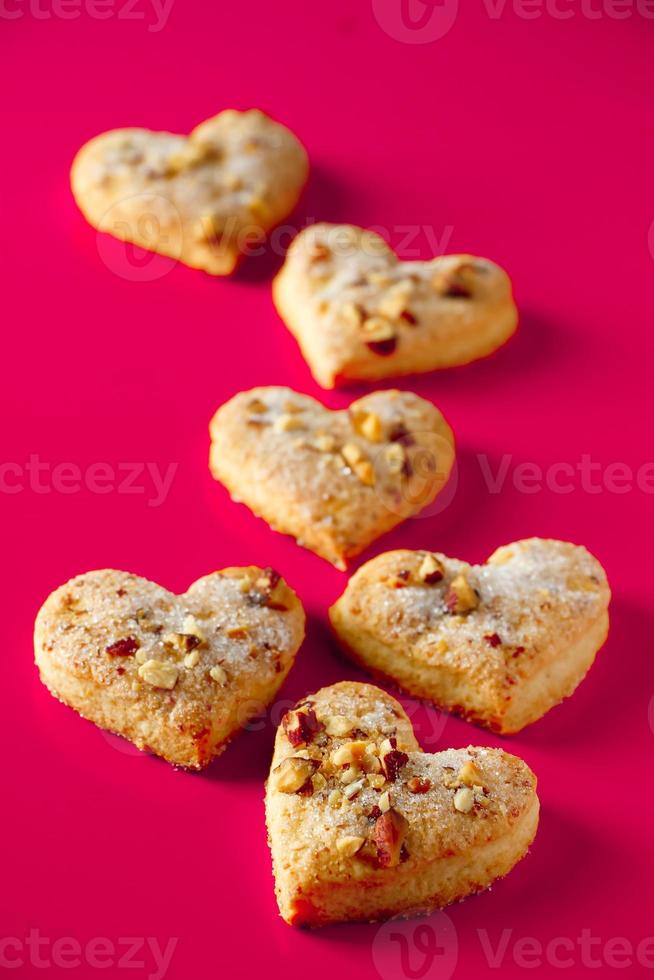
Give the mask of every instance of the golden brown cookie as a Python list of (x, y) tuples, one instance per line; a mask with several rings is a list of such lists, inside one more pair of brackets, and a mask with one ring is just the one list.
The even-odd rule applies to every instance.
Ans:
[(252, 567), (224, 569), (197, 580), (184, 595), (175, 595), (148, 580), (121, 571), (103, 570), (80, 575), (51, 593), (38, 614), (35, 627), (35, 658), (43, 682), (53, 694), (88, 719), (181, 767), (201, 769), (223, 750), (234, 735), (273, 698), (291, 668), (304, 635), (305, 615), (298, 598), (274, 570)]
[(330, 619), (340, 641), (353, 658), (375, 676), (387, 678), (414, 696), (431, 700), (438, 706), (500, 733), (514, 733), (536, 720), (574, 691), (592, 664), (607, 635), (610, 592), (603, 567), (585, 548), (564, 542), (533, 538), (499, 548), (484, 565), (471, 565), (435, 552), (391, 551), (370, 560), (352, 576), (343, 594), (330, 609)]
[(355, 380), (371, 380), (423, 372), (464, 364), (493, 352), (512, 335), (518, 322), (509, 276), (493, 262), (468, 255), (447, 255), (428, 261), (402, 262), (378, 234), (354, 226), (321, 224), (311, 226), (296, 237), (273, 287), (274, 302), (280, 315), (297, 340), (316, 380), (324, 389)]
[(348, 410), (332, 412), (314, 399), (283, 387), (262, 387), (238, 394), (217, 411), (211, 422), (210, 469), (215, 478), (225, 485), (234, 499), (243, 502), (274, 529), (294, 536), (298, 542), (342, 569), (371, 542), (429, 504), (444, 486), (454, 462), (453, 434), (435, 405), (410, 392), (390, 391), (374, 392), (351, 404)]
[(200, 124), (187, 136), (141, 129), (120, 129), (101, 134), (82, 147), (74, 161), (71, 173), (72, 192), (85, 217), (95, 228), (215, 275), (231, 274), (243, 253), (291, 213), (297, 202), (308, 175), (308, 158), (302, 145), (290, 131), (258, 110), (243, 112), (226, 110)]
[(427, 912), (482, 890), (507, 873), (526, 853), (537, 831), (539, 807), (535, 776), (523, 761), (500, 750), (474, 747), (428, 754), (421, 751), (405, 712), (397, 701), (372, 685), (345, 682), (321, 689), (287, 714), (278, 730), (266, 795), (266, 816), (280, 913), (289, 924), (315, 926), (347, 920), (370, 921)]

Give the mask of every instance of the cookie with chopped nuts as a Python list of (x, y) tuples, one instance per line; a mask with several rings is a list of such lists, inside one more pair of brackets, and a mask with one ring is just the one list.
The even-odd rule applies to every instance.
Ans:
[(560, 541), (534, 538), (501, 547), (482, 565), (471, 565), (436, 552), (393, 551), (378, 556), (359, 569), (330, 611), (330, 620), (341, 643), (352, 658), (375, 676), (390, 680), (406, 691), (501, 734), (514, 733), (538, 719), (575, 690), (591, 666), (607, 635), (610, 592), (603, 566), (583, 547)]
[(183, 595), (176, 595), (141, 577), (116, 570), (94, 571), (78, 576), (51, 593), (39, 612), (35, 624), (35, 659), (43, 683), (55, 697), (72, 707), (82, 716), (183, 768), (202, 769), (225, 748), (231, 738), (273, 699), (292, 666), (304, 634), (305, 615), (300, 600), (274, 570), (251, 567), (225, 569), (198, 579)]
[(258, 110), (241, 111), (226, 110), (200, 124), (187, 136), (136, 128), (115, 130), (101, 134), (83, 146), (75, 158), (71, 173), (72, 192), (79, 207), (92, 226), (138, 246), (170, 257), (216, 276), (232, 273), (243, 253), (289, 215), (297, 203), (308, 174), (308, 157), (302, 145), (290, 131)]
[(431, 911), (484, 889), (509, 872), (526, 853), (537, 831), (539, 807), (535, 776), (523, 761), (498, 749), (471, 747), (430, 754), (422, 752), (405, 711), (393, 697), (371, 685), (345, 681), (322, 689), (297, 704), (278, 729), (266, 792), (266, 817), (280, 914), (288, 924), (313, 927), (341, 921), (373, 921)]
[(358, 380), (374, 380), (424, 372), (464, 364), (492, 353), (509, 339), (517, 327), (517, 312), (508, 275), (491, 261), (469, 255), (446, 255), (427, 261), (401, 261), (378, 234), (354, 226), (319, 224), (307, 228), (294, 239), (272, 289), (277, 310), (298, 343), (316, 381), (326, 389)]
[(312, 398), (283, 387), (262, 387), (238, 394), (217, 411), (210, 424), (211, 443), (210, 466), (213, 476), (227, 487), (233, 499), (244, 503), (274, 529), (292, 535), (298, 542), (342, 569), (374, 540), (431, 503), (446, 482), (454, 461), (454, 436), (436, 406), (412, 393), (393, 390), (376, 392), (352, 403), (347, 410), (332, 412)]

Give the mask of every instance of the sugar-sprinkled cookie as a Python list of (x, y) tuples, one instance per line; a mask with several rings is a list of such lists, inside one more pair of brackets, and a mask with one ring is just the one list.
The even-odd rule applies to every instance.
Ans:
[(318, 224), (306, 229), (295, 238), (273, 286), (274, 301), (280, 315), (297, 340), (316, 380), (325, 389), (355, 380), (371, 380), (423, 372), (464, 364), (493, 352), (513, 334), (518, 320), (510, 280), (505, 272), (491, 261), (469, 255), (447, 255), (427, 261), (402, 262), (378, 234), (353, 226)]
[(347, 920), (370, 921), (427, 912), (482, 890), (507, 873), (526, 853), (537, 831), (539, 807), (535, 776), (523, 761), (500, 750), (472, 747), (428, 754), (421, 751), (405, 712), (397, 701), (372, 685), (344, 682), (318, 691), (288, 712), (278, 730), (266, 795), (266, 815), (280, 914), (290, 924), (312, 926)]
[(55, 697), (74, 708), (84, 717), (181, 767), (201, 769), (220, 753), (232, 737), (273, 698), (291, 668), (304, 635), (305, 615), (298, 597), (273, 570), (250, 567), (225, 569), (197, 580), (184, 595), (175, 595), (148, 580), (117, 570), (94, 571), (76, 577), (50, 595), (38, 614), (35, 629), (35, 658), (43, 682)]
[(536, 720), (574, 691), (592, 664), (607, 635), (610, 592), (602, 565), (584, 548), (560, 541), (532, 538), (499, 548), (484, 565), (474, 565), (427, 551), (392, 551), (374, 558), (357, 571), (329, 613), (338, 638), (354, 660), (376, 676), (387, 678), (408, 692), (500, 733), (514, 733)]
[(283, 387), (262, 387), (238, 394), (217, 411), (210, 425), (211, 440), (210, 467), (214, 477), (225, 485), (235, 500), (241, 501), (276, 530), (292, 535), (297, 541), (342, 569), (371, 542), (429, 504), (445, 484), (455, 459), (452, 432), (435, 405), (410, 392), (392, 391), (374, 392), (351, 404), (348, 410), (331, 412), (314, 399)]
[(243, 253), (291, 213), (297, 202), (308, 175), (308, 160), (304, 148), (291, 132), (256, 109), (243, 112), (226, 110), (200, 124), (187, 136), (136, 128), (115, 130), (101, 134), (84, 145), (75, 158), (71, 173), (72, 192), (83, 214), (95, 228), (215, 275), (231, 274)]

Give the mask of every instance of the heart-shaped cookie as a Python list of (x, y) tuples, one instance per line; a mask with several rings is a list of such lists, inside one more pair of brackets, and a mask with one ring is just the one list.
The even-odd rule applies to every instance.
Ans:
[(370, 921), (430, 911), (482, 890), (509, 871), (526, 853), (537, 830), (539, 807), (534, 774), (523, 761), (500, 750), (471, 747), (428, 754), (421, 751), (405, 712), (397, 701), (372, 685), (345, 682), (320, 690), (286, 715), (277, 735), (266, 797), (266, 815), (280, 913), (290, 924), (316, 926), (347, 920)]
[(225, 569), (197, 580), (184, 595), (175, 595), (141, 577), (114, 570), (95, 571), (76, 577), (50, 595), (39, 612), (35, 627), (35, 657), (42, 680), (52, 694), (92, 721), (179, 766), (201, 769), (219, 754), (233, 736), (273, 698), (291, 668), (304, 635), (305, 614), (297, 596), (273, 570), (250, 567)]
[(493, 262), (468, 255), (447, 255), (428, 261), (402, 262), (379, 235), (353, 226), (321, 224), (311, 226), (295, 238), (273, 286), (274, 303), (283, 320), (296, 338), (317, 382), (326, 389), (354, 380), (371, 380), (422, 372), (464, 364), (493, 352), (512, 335), (518, 322), (509, 276)]
[(359, 664), (378, 677), (387, 678), (408, 692), (500, 733), (514, 733), (536, 720), (574, 691), (592, 664), (607, 635), (610, 592), (603, 568), (585, 548), (564, 542), (533, 538), (499, 548), (484, 565), (475, 566), (432, 552), (395, 551), (382, 554), (362, 566), (350, 580), (345, 591), (330, 610), (330, 620), (342, 644)]
[(435, 406), (410, 392), (390, 391), (374, 392), (351, 404), (348, 410), (332, 412), (310, 397), (282, 387), (262, 387), (238, 394), (219, 409), (211, 421), (210, 467), (214, 477), (225, 485), (235, 500), (243, 502), (274, 529), (294, 536), (298, 542), (342, 569), (372, 541), (430, 503), (446, 482), (455, 458), (452, 432)]
[(216, 275), (231, 274), (242, 254), (292, 212), (308, 176), (308, 160), (304, 148), (290, 131), (257, 110), (242, 112), (227, 110), (203, 122), (188, 136), (139, 129), (121, 129), (103, 133), (84, 145), (74, 160), (71, 173), (72, 190), (77, 203), (90, 224), (121, 239)]

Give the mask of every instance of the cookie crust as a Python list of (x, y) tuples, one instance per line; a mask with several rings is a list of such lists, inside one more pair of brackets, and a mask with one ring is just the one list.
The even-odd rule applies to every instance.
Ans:
[[(384, 553), (360, 568), (328, 614), (343, 649), (363, 668), (410, 693), (501, 734), (515, 733), (538, 719), (572, 693), (588, 671), (607, 636), (610, 592), (602, 565), (583, 547), (564, 542), (532, 538), (496, 550), (484, 566), (472, 566), (439, 553), (402, 551)], [(447, 606), (452, 582), (463, 576), (479, 599), (475, 608), (457, 613)], [(420, 581), (419, 570), (427, 555), (433, 556), (444, 572), (434, 584)]]
[(180, 597), (143, 578), (120, 571), (102, 570), (79, 575), (50, 594), (37, 616), (34, 636), (35, 658), (42, 682), (56, 698), (75, 709), (83, 717), (180, 767), (202, 769), (223, 750), (234, 735), (274, 697), (291, 668), (304, 635), (305, 614), (298, 597), (281, 579), (276, 585), (273, 604), (259, 603), (258, 583), (268, 572), (252, 566), (244, 568), (229, 568), (198, 580)]
[(402, 262), (379, 235), (356, 226), (320, 223), (301, 232), (291, 244), (284, 265), (273, 282), (273, 297), (278, 313), (296, 339), (317, 383), (327, 389), (361, 380), (377, 380), (462, 365), (491, 354), (511, 337), (517, 326), (518, 317), (509, 277), (500, 267), (486, 259), (468, 255), (445, 255), (426, 262)]

